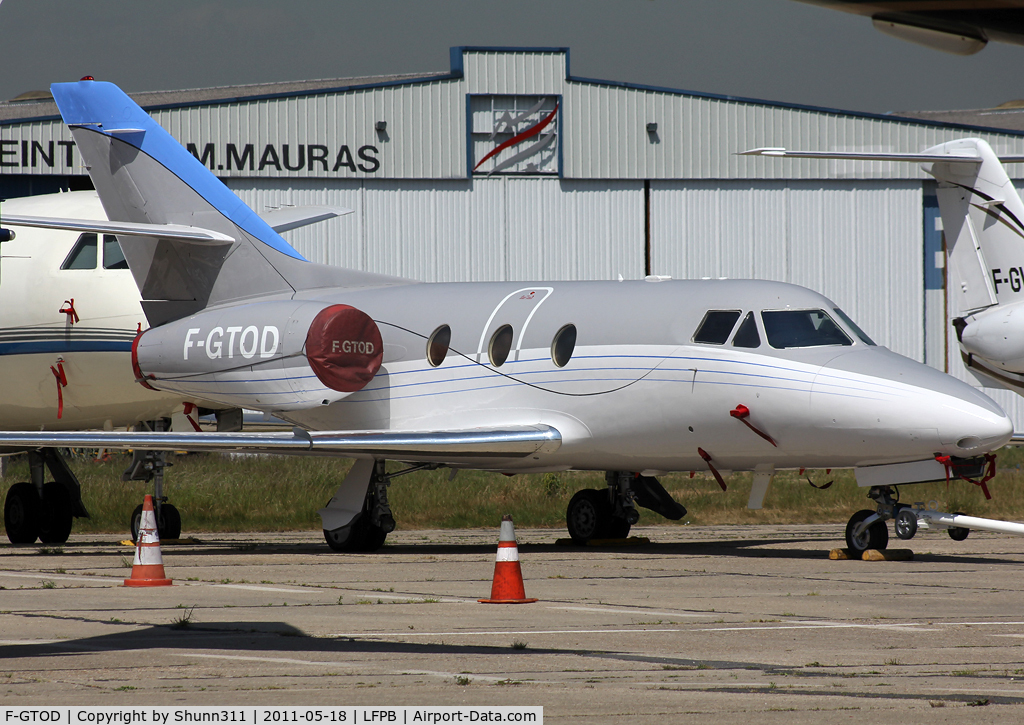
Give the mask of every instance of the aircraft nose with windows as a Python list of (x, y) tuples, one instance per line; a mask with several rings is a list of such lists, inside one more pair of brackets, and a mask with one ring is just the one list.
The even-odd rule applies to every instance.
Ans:
[[(898, 485), (945, 478), (950, 461), (969, 468), (1011, 437), (1012, 424), (994, 403), (952, 378), (934, 379), (927, 367), (880, 349), (825, 297), (796, 285), (754, 280), (681, 281), (430, 283), (309, 263), (111, 83), (54, 84), (52, 91), (112, 220), (105, 226), (77, 222), (79, 230), (116, 234), (141, 292), (149, 326), (133, 344), (132, 369), (141, 385), (195, 399), (270, 412), (296, 424), (292, 433), (0, 433), (0, 445), (108, 446), (164, 450), (242, 450), (305, 455), (347, 455), (358, 460), (321, 514), (326, 542), (337, 550), (375, 550), (396, 524), (386, 495), (390, 480), (409, 471), (442, 466), (511, 472), (605, 470), (608, 487), (577, 492), (566, 511), (569, 532), (576, 541), (624, 535), (637, 519), (637, 504), (677, 520), (686, 512), (657, 481), (658, 472), (707, 470), (725, 487), (724, 471), (755, 471), (751, 505), (759, 507), (775, 469), (805, 467), (853, 468), (878, 504), (878, 514), (851, 519), (847, 540), (851, 548), (883, 547)], [(20, 217), (21, 224), (65, 228), (73, 221)], [(387, 460), (410, 464), (389, 472)]]

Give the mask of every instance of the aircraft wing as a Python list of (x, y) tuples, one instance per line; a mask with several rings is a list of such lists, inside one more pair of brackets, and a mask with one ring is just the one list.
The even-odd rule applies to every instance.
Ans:
[(13, 226), (22, 226), (83, 232), (145, 236), (188, 241), (233, 242), (235, 238), (217, 231), (184, 225), (123, 222), (113, 221), (40, 217), (6, 214), (2, 218), (4, 222)]
[(274, 231), (280, 233), (329, 219), (353, 213), (354, 210), (342, 207), (332, 206), (287, 206), (263, 212), (259, 215)]
[(538, 452), (551, 453), (561, 445), (561, 435), (555, 428), (539, 424), (532, 425), (445, 431), (405, 431), (383, 430), (351, 431), (307, 431), (297, 427), (288, 433), (204, 432), (186, 433), (164, 432), (109, 432), (105, 431), (63, 432), (34, 431), (24, 432), (0, 432), (0, 449), (24, 450), (46, 447), (70, 447), (208, 452), (237, 452), (332, 455), (359, 457), (384, 457), (408, 461), (447, 461), (472, 458), (523, 458)]

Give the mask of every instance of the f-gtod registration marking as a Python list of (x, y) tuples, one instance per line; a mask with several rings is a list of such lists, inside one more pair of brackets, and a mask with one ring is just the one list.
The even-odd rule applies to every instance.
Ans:
[(354, 340), (331, 340), (332, 352), (356, 353), (372, 355), (375, 354), (375, 346), (373, 342), (360, 341)]
[(4, 710), (5, 722), (61, 722), (61, 712), (58, 710), (46, 710), (24, 709), (19, 708)]

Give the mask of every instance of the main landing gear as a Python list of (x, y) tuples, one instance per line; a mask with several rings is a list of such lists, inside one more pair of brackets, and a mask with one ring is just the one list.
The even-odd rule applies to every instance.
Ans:
[[(340, 552), (372, 552), (378, 550), (384, 543), (388, 534), (396, 528), (396, 522), (389, 504), (387, 490), (391, 480), (399, 476), (421, 470), (433, 470), (439, 466), (433, 463), (411, 466), (396, 472), (387, 473), (385, 460), (373, 461), (365, 494), (360, 512), (347, 525), (330, 530), (323, 529), (325, 540), (332, 550)], [(343, 494), (340, 488), (336, 498)]]
[(567, 507), (566, 520), (568, 532), (574, 543), (584, 545), (590, 540), (625, 538), (639, 518), (636, 504), (650, 509), (672, 520), (680, 520), (686, 513), (686, 509), (675, 501), (661, 485), (656, 478), (625, 471), (607, 471), (606, 475), (607, 487), (603, 489), (585, 489), (577, 492), (571, 499)]
[[(57, 448), (44, 448), (28, 452), (31, 481), (13, 484), (7, 494), (4, 507), (4, 522), (8, 538), (12, 544), (31, 544), (37, 540), (46, 544), (62, 544), (67, 541), (75, 517), (89, 518), (89, 514), (82, 503), (80, 484)], [(54, 480), (45, 482), (47, 469)]]
[[(132, 464), (121, 474), (122, 481), (153, 481), (154, 489), (153, 501), (157, 522), (158, 535), (161, 540), (170, 540), (179, 539), (181, 534), (181, 516), (176, 507), (167, 502), (167, 497), (163, 495), (163, 485), (164, 469), (170, 466), (166, 461), (166, 453), (161, 451), (150, 451), (134, 450)], [(143, 504), (139, 504), (132, 513), (129, 524), (132, 540), (137, 542), (141, 521)], [(167, 430), (167, 421), (162, 419), (145, 424), (152, 430), (157, 431)]]

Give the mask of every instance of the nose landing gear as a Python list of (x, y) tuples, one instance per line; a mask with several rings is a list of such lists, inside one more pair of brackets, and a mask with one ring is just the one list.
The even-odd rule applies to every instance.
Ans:
[(900, 511), (898, 490), (891, 486), (873, 486), (867, 496), (877, 502), (877, 508), (874, 512), (867, 509), (856, 512), (850, 519), (846, 528), (846, 546), (855, 553), (860, 554), (869, 549), (883, 550), (888, 546), (889, 535), (886, 522), (897, 515)]

